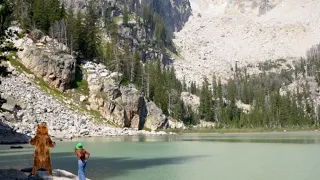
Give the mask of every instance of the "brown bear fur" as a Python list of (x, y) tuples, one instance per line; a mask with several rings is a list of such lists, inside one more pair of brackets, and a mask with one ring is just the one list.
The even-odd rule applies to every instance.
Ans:
[(34, 155), (34, 164), (32, 172), (33, 177), (36, 174), (37, 170), (41, 168), (45, 168), (52, 177), (52, 169), (51, 164), (50, 153), (49, 148), (55, 146), (55, 142), (52, 141), (48, 134), (48, 129), (46, 125), (46, 123), (40, 123), (38, 125), (35, 137), (31, 139), (30, 144), (34, 146), (35, 146)]

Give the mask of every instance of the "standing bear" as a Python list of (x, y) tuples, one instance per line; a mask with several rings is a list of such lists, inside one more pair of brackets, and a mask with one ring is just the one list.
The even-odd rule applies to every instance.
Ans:
[(45, 168), (52, 177), (52, 169), (51, 164), (50, 153), (49, 148), (55, 146), (55, 142), (52, 141), (48, 134), (48, 129), (46, 123), (40, 123), (38, 125), (35, 137), (31, 139), (30, 144), (34, 146), (35, 146), (34, 155), (34, 164), (32, 172), (32, 176), (36, 175), (37, 170), (41, 168)]

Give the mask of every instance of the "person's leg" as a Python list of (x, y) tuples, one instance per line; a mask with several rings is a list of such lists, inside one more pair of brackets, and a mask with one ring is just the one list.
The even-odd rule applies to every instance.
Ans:
[(83, 161), (84, 164), (83, 169), (83, 174), (84, 180), (86, 180), (85, 169), (87, 162), (88, 161)]
[(79, 167), (78, 172), (78, 176), (79, 180), (85, 180), (86, 178), (85, 179), (84, 169), (85, 165), (83, 161), (79, 160), (78, 161), (78, 169)]
[(78, 176), (79, 180), (80, 180), (80, 171), (81, 165), (79, 159), (78, 162)]

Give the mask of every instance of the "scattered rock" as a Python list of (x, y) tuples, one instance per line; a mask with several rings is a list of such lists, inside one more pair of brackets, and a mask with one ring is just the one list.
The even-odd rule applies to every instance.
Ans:
[(88, 98), (85, 96), (81, 95), (80, 98), (80, 102), (82, 102), (86, 100)]

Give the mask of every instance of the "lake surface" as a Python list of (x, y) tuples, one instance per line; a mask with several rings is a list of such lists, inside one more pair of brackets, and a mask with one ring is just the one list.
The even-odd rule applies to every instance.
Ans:
[[(123, 137), (91, 138), (74, 140), (61, 142), (57, 142), (57, 146), (51, 150), (52, 166), (57, 169), (64, 169), (77, 175), (77, 160), (73, 152), (73, 148), (78, 141), (82, 141), (86, 149), (92, 154), (86, 168), (87, 177), (94, 180), (202, 180), (310, 180), (320, 179), (320, 132), (292, 133), (287, 132), (285, 133), (230, 134), (229, 135), (219, 134), (191, 134), (172, 136), (150, 137)], [(33, 164), (33, 147), (29, 145), (24, 145), (24, 149), (9, 150), (10, 146), (2, 145), (0, 148), (0, 168), (20, 168), (31, 167)]]

